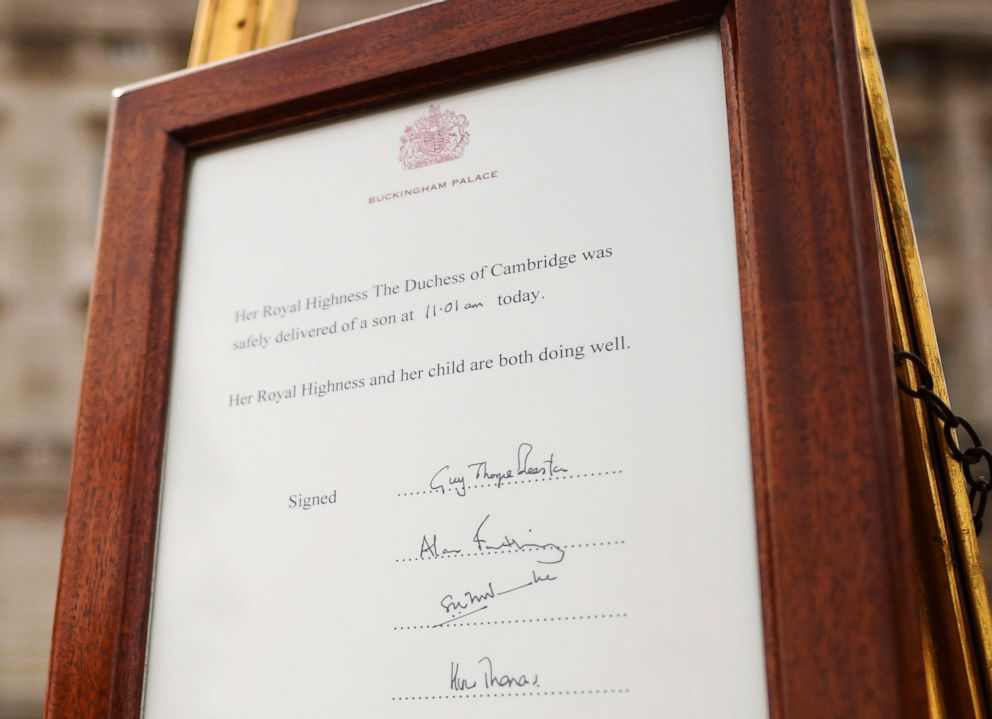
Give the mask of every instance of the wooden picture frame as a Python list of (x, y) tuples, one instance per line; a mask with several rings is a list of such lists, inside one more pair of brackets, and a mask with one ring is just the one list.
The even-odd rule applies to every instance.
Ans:
[(735, 201), (769, 702), (772, 717), (927, 716), (919, 611), (912, 563), (908, 503), (867, 139), (865, 108), (851, 8), (848, 1), (609, 0), (597, 2), (558, 0), (449, 0), (296, 41), (272, 49), (128, 88), (116, 97), (104, 191), (98, 267), (94, 281), (45, 717), (114, 718), (139, 717), (141, 709), (187, 165), (192, 153), (430, 93), (453, 89), (703, 27), (719, 26), (723, 41)]

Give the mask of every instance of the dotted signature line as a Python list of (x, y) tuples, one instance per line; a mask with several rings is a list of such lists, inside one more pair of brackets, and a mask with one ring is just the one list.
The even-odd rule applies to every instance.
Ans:
[(578, 621), (625, 618), (629, 615), (625, 612), (621, 613), (595, 614), (570, 616), (528, 618), (453, 623), (442, 625), (422, 625), (394, 626), (392, 630), (397, 631), (425, 630), (437, 628), (454, 628), (472, 626), (518, 624), (553, 622)]
[(435, 556), (400, 558), (394, 560), (395, 563), (415, 562), (422, 561), (490, 556), (519, 552), (546, 551), (554, 549), (574, 549), (624, 545), (626, 540), (615, 540), (550, 546), (528, 547), (464, 553), (458, 553), (452, 552)]
[[(539, 477), (527, 479), (506, 480), (484, 484), (466, 484), (462, 490), (472, 490), (492, 488), (500, 488), (512, 485), (521, 485), (534, 483), (609, 476), (623, 474), (623, 470), (610, 470), (606, 471), (578, 474), (565, 474), (549, 477)], [(436, 495), (444, 493), (457, 493), (450, 487), (396, 493), (396, 497), (405, 497), (423, 495)]]
[(415, 696), (406, 696), (392, 697), (392, 701), (427, 701), (438, 700), (516, 697), (559, 696), (572, 695), (592, 695), (625, 694), (631, 693), (629, 689), (579, 689), (573, 690), (535, 691), (525, 692), (501, 692)]

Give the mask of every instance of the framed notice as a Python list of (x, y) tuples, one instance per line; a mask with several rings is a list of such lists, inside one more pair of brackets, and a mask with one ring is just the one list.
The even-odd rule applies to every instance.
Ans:
[(856, 50), (847, 2), (557, 1), (453, 1), (433, 4), (123, 90), (116, 99), (47, 709), (48, 717), (503, 717), (702, 717), (925, 716), (926, 707), (896, 412)]

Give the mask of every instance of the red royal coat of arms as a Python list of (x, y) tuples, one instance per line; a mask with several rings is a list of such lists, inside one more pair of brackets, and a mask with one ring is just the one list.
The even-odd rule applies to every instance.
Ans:
[(442, 110), (439, 105), (431, 105), (427, 115), (421, 117), (412, 125), (407, 127), (401, 139), (399, 158), (405, 169), (414, 169), (461, 158), (470, 136), (467, 130), (468, 120), (465, 115), (456, 113), (450, 110)]

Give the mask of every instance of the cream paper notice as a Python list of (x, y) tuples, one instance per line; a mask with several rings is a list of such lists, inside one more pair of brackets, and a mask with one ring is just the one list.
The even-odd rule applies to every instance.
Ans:
[(727, 123), (720, 41), (713, 30), (210, 153), (193, 161), (189, 187), (144, 704), (145, 719), (393, 717), (427, 718), (766, 717), (767, 705)]

